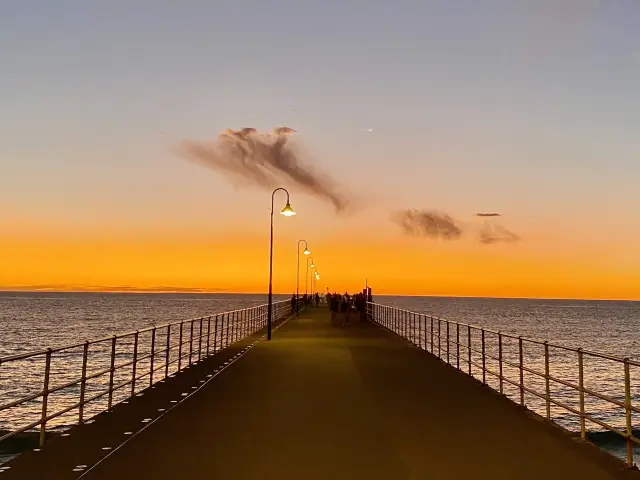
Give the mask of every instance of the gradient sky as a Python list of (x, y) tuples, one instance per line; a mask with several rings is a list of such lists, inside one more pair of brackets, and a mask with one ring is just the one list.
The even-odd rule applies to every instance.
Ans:
[[(234, 188), (216, 173), (175, 157), (170, 148), (183, 138), (210, 139), (224, 128), (291, 126), (313, 164), (337, 177), (358, 200), (359, 210), (337, 218), (330, 205), (292, 189), (296, 218), (276, 217), (275, 291), (295, 290), (296, 240), (306, 238), (321, 272), (321, 288), (361, 289), (367, 276), (376, 293), (640, 299), (640, 4), (635, 0), (326, 0), (317, 2), (261, 0), (231, 1), (110, 0), (26, 0), (0, 3), (0, 288), (117, 288), (199, 288), (230, 291), (266, 291), (268, 267), (269, 191)], [(503, 224), (523, 236), (517, 245), (480, 245), (471, 237), (453, 243), (406, 237), (388, 220), (392, 209), (436, 208), (472, 224), (474, 211), (501, 211)]]

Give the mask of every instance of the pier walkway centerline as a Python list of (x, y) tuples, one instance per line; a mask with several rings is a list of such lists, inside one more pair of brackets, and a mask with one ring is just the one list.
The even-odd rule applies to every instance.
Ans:
[[(459, 479), (463, 478), (520, 479), (595, 479), (637, 478), (637, 472), (622, 469), (622, 463), (591, 446), (576, 441), (472, 379), (389, 332), (369, 323), (342, 328), (331, 326), (328, 308), (310, 309), (285, 324), (269, 342), (258, 343), (194, 395), (82, 474), (84, 479), (138, 478), (313, 479)], [(78, 473), (47, 471), (46, 478), (78, 478)]]

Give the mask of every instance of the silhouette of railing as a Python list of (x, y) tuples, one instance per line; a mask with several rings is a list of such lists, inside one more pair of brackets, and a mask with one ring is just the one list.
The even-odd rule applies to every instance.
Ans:
[[(552, 408), (556, 407), (578, 418), (581, 439), (587, 439), (586, 421), (590, 421), (601, 427), (622, 437), (626, 443), (626, 461), (628, 466), (633, 466), (634, 458), (633, 445), (640, 445), (640, 439), (634, 434), (632, 418), (634, 414), (640, 414), (640, 407), (632, 405), (631, 376), (631, 367), (640, 367), (640, 362), (601, 353), (508, 334), (474, 325), (446, 320), (430, 315), (379, 304), (367, 302), (367, 314), (371, 320), (436, 356), (450, 365), (475, 377), (474, 370), (483, 383), (525, 407), (525, 393), (540, 399), (545, 417), (566, 429), (566, 423), (552, 417)], [(614, 393), (603, 393), (585, 386), (585, 363), (590, 358), (599, 362), (596, 370), (619, 369), (621, 377), (619, 382), (609, 380), (609, 385), (604, 385)], [(614, 426), (586, 410), (586, 401), (590, 396), (609, 405), (608, 409), (622, 409), (624, 416), (621, 428)], [(565, 371), (567, 362), (576, 362), (577, 379), (567, 380), (551, 373), (554, 364), (552, 352), (560, 352), (559, 358)], [(539, 356), (527, 351), (533, 346), (542, 350)], [(577, 393), (577, 401), (569, 401), (568, 391)], [(489, 376), (495, 378), (497, 386), (489, 385)], [(507, 386), (513, 386), (511, 394), (505, 392)], [(597, 373), (592, 375), (597, 382), (599, 377)], [(552, 390), (559, 394), (553, 397)], [(604, 382), (600, 381), (598, 386), (602, 386)]]
[[(133, 331), (96, 340), (0, 358), (0, 425), (11, 427), (0, 432), (0, 443), (24, 432), (29, 432), (39, 428), (39, 443), (43, 446), (49, 425), (57, 423), (61, 426), (91, 422), (90, 418), (183, 369), (261, 330), (266, 326), (268, 305), (261, 305)], [(282, 301), (273, 303), (272, 315), (275, 321), (291, 315), (291, 301)], [(31, 415), (32, 421), (24, 420)]]

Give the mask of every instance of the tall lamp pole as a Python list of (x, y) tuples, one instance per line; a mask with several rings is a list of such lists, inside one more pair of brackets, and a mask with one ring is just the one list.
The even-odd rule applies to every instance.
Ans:
[(297, 270), (296, 293), (296, 316), (299, 316), (299, 273), (300, 267), (299, 263), (300, 259), (300, 245), (303, 241), (305, 245), (304, 255), (310, 255), (311, 252), (308, 249), (307, 240), (299, 240), (297, 247)]
[(285, 216), (291, 216), (296, 214), (290, 204), (289, 193), (286, 189), (279, 187), (274, 190), (272, 194), (270, 230), (270, 255), (269, 278), (268, 303), (267, 328), (267, 339), (271, 341), (272, 335), (272, 283), (273, 261), (273, 225), (274, 201), (275, 193), (280, 190), (284, 191), (287, 196), (287, 201), (285, 206), (280, 213)]

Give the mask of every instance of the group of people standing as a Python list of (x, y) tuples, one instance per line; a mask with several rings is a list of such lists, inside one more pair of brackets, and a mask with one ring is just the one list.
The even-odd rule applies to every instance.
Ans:
[[(334, 293), (320, 294), (316, 291), (313, 295), (305, 293), (300, 299), (301, 303), (307, 307), (312, 306), (314, 303), (316, 307), (325, 302), (328, 304), (331, 312), (331, 321), (333, 325), (340, 326), (344, 326), (353, 323), (360, 324), (366, 320), (366, 310), (367, 300), (363, 292), (352, 295), (346, 292), (344, 294)], [(295, 312), (297, 308), (297, 295), (294, 293), (291, 298), (291, 309)]]
[[(305, 293), (300, 300), (307, 308), (315, 303), (316, 306), (319, 306), (319, 304), (324, 302), (324, 295), (320, 295), (317, 291), (315, 294), (309, 294)], [(292, 311), (296, 311), (296, 294), (294, 293), (291, 299), (291, 305)]]
[(350, 295), (346, 292), (342, 294), (335, 293), (331, 294), (327, 293), (327, 301), (331, 312), (332, 324), (341, 326), (348, 325), (353, 319), (355, 323), (363, 323), (366, 319), (366, 299), (363, 293), (358, 293), (354, 295)]

